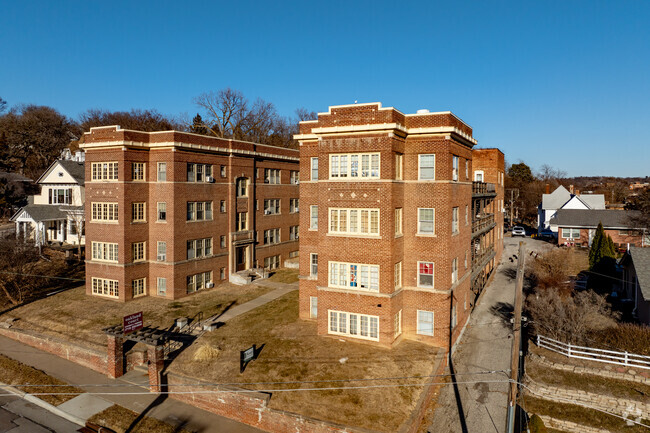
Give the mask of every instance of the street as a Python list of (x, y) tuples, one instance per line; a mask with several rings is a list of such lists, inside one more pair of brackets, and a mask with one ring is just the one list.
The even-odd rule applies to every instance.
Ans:
[(516, 258), (512, 262), (508, 259), (517, 254), (519, 242), (524, 240), (527, 264), (530, 259), (530, 250), (540, 252), (551, 247), (548, 243), (528, 238), (517, 238), (505, 237), (504, 242), (504, 250), (500, 264), (497, 268), (493, 279), (482, 295), (474, 311), (453, 359), (453, 366), (456, 376), (457, 390), (451, 385), (443, 387), (429, 432), (461, 432), (465, 433), (484, 432), (505, 432), (509, 373), (512, 338), (512, 331), (508, 318), (513, 309), (515, 284)]

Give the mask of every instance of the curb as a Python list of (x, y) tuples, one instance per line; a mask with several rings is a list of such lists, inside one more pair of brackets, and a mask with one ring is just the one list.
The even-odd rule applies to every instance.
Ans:
[(80, 426), (85, 426), (85, 420), (84, 420), (66, 412), (51, 404), (44, 401), (37, 397), (19, 390), (12, 386), (0, 382), (0, 388), (4, 389), (11, 393), (56, 415)]

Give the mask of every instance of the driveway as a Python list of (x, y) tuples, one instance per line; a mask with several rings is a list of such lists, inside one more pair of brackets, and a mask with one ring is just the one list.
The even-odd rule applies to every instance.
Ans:
[(514, 299), (516, 264), (517, 260), (512, 256), (518, 253), (519, 242), (523, 241), (527, 262), (530, 260), (529, 251), (541, 252), (552, 247), (549, 243), (529, 238), (515, 238), (505, 237), (504, 242), (504, 250), (501, 261), (491, 283), (484, 291), (453, 357), (453, 367), (456, 374), (457, 387), (450, 385), (443, 388), (438, 399), (438, 404), (429, 432), (495, 433), (505, 432), (509, 372), (512, 341), (512, 328), (508, 321), (513, 309)]

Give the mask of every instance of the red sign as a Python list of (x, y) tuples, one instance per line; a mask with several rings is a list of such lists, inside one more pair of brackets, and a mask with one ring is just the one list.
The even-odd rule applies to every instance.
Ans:
[(143, 327), (143, 312), (140, 312), (133, 314), (123, 317), (123, 333), (129, 333), (135, 331)]

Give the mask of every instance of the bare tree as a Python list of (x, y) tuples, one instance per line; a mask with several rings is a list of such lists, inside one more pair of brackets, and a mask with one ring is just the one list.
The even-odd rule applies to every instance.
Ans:
[(297, 109), (296, 108), (295, 112), (298, 119), (300, 121), (317, 120), (318, 116), (316, 112), (314, 111), (310, 111), (303, 107), (301, 107)]
[(0, 97), (0, 114), (4, 112), (6, 108), (7, 104), (7, 103), (4, 99)]
[(245, 118), (248, 112), (248, 101), (241, 92), (230, 88), (226, 88), (215, 92), (213, 91), (201, 94), (194, 99), (194, 103), (205, 110), (206, 125), (217, 137), (233, 137), (235, 132), (242, 129), (240, 125)]
[(97, 109), (90, 109), (80, 115), (80, 125), (83, 131), (88, 131), (91, 127), (115, 125), (119, 125), (124, 129), (130, 129), (149, 132), (158, 131), (165, 131), (174, 129), (178, 129), (182, 126), (173, 119), (162, 114), (155, 110), (147, 110), (133, 109), (129, 112), (123, 111), (112, 112), (107, 110)]
[(23, 302), (37, 286), (37, 281), (32, 275), (40, 257), (38, 251), (32, 243), (26, 242), (22, 242), (12, 237), (0, 240), (0, 271), (0, 299), (13, 305), (17, 305)]

